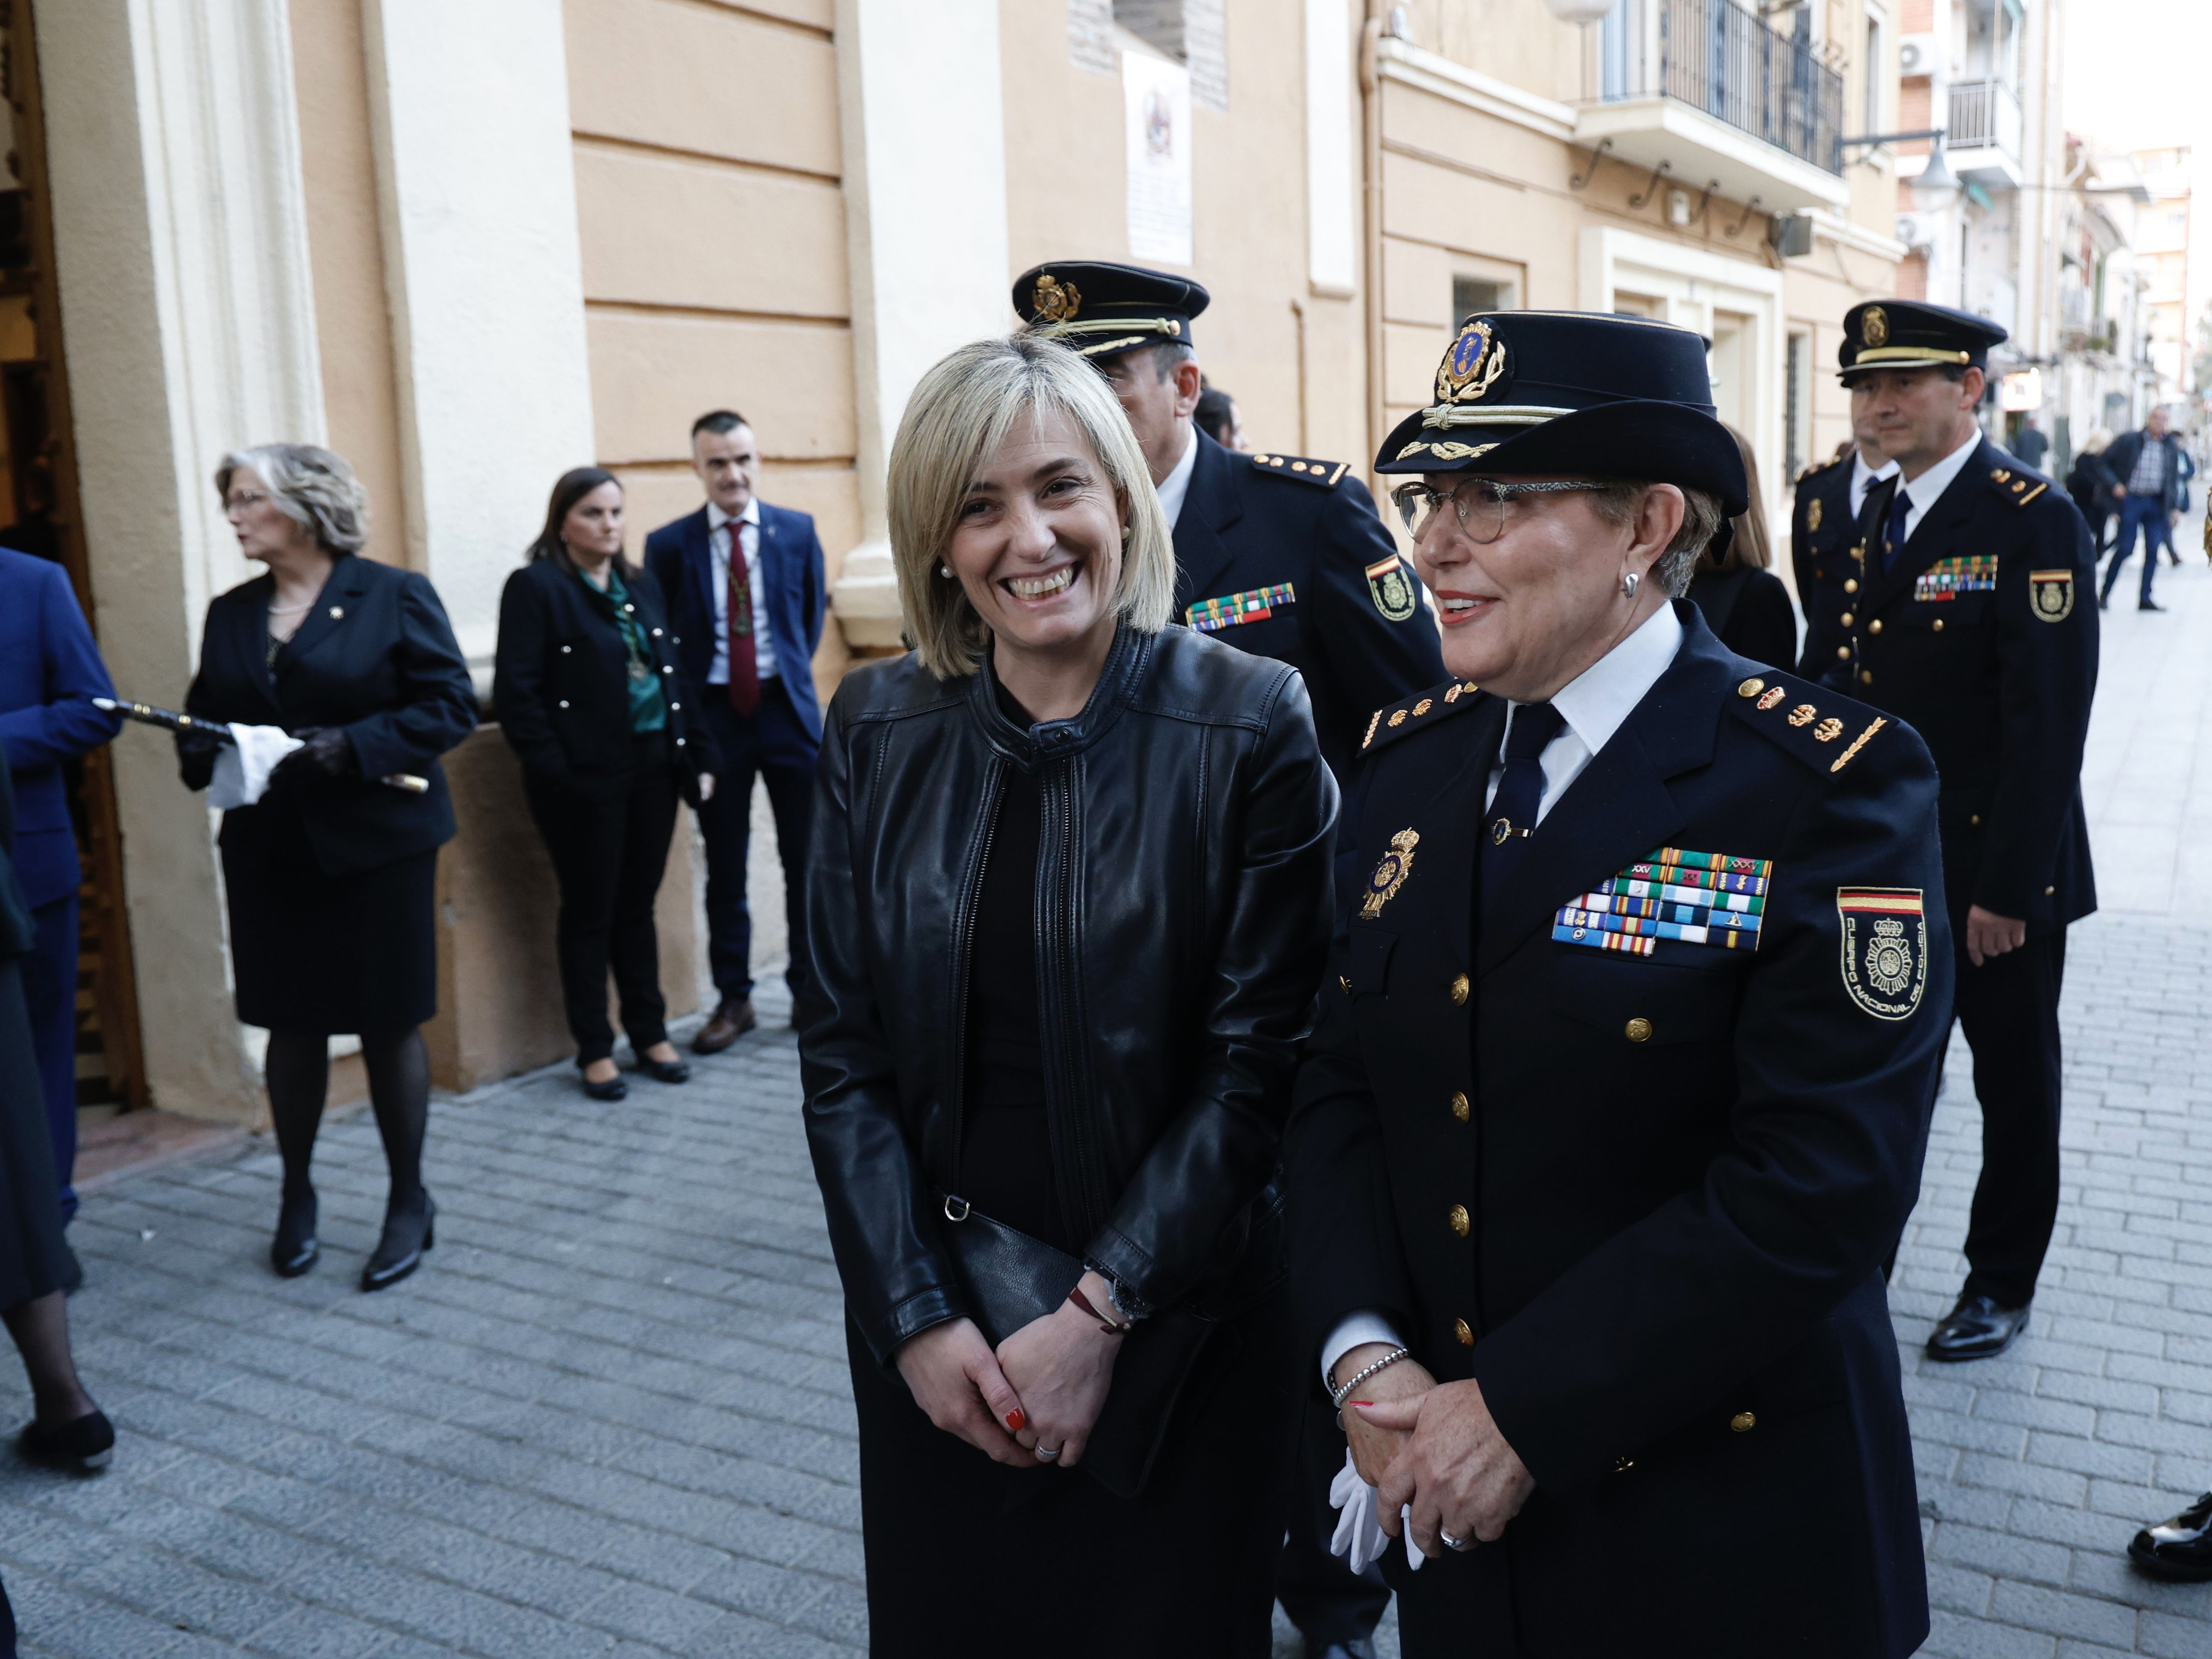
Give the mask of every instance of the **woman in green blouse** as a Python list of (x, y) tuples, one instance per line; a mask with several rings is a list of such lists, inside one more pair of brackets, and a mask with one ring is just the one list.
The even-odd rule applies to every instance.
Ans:
[(621, 483), (606, 470), (591, 466), (568, 471), (554, 486), (544, 527), (503, 591), (494, 687), (495, 716), (523, 765), (525, 793), (562, 890), (556, 944), (565, 1002), (586, 1094), (598, 1100), (621, 1100), (628, 1091), (616, 1063), (605, 987), (612, 969), (623, 1027), (642, 1073), (665, 1084), (687, 1081), (690, 1070), (667, 1040), (653, 909), (673, 831), (678, 793), (696, 805), (712, 793), (714, 779), (691, 767), (684, 702), (664, 597), (649, 573), (623, 558), (623, 498)]

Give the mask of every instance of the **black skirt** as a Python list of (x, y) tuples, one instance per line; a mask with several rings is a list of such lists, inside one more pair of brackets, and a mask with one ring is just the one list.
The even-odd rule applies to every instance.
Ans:
[(21, 979), (19, 958), (0, 958), (0, 1311), (59, 1289), (67, 1257), (54, 1157)]
[(400, 1033), (429, 1021), (438, 1006), (434, 923), (436, 849), (428, 849), (357, 873), (333, 877), (319, 868), (300, 816), (278, 801), (252, 808), (251, 833), (240, 834), (239, 812), (231, 813), (222, 849), (239, 1020), (281, 1033), (323, 1034)]
[(1271, 1650), (1274, 1568), (1284, 1534), (1301, 1370), (1290, 1340), (1287, 1295), (1280, 1290), (1216, 1333), (1200, 1358), (1147, 1487), (1134, 1501), (1113, 1496), (1079, 1468), (1011, 1469), (932, 1425), (897, 1376), (878, 1367), (856, 1331), (848, 1334), (858, 1422), (871, 1655), (878, 1659), (1266, 1659)]

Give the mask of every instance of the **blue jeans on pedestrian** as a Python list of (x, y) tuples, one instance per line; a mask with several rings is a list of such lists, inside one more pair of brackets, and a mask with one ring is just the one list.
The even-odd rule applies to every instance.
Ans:
[(2101, 588), (2100, 601), (2108, 601), (2121, 567), (2134, 550), (2140, 530), (2145, 544), (2145, 556), (2140, 586), (2139, 604), (2150, 605), (2160, 549), (2171, 544), (2166, 510), (2162, 497), (2130, 495), (2120, 503), (2118, 530)]

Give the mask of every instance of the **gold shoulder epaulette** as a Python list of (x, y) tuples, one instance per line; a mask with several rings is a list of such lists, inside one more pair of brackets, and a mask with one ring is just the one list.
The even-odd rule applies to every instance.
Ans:
[(1248, 458), (1255, 470), (1273, 475), (1288, 477), (1325, 488), (1332, 488), (1338, 483), (1349, 469), (1349, 463), (1289, 456), (1273, 453), (1254, 453)]
[(1738, 715), (1778, 745), (1818, 771), (1842, 773), (1877, 735), (1893, 726), (1890, 719), (1862, 704), (1790, 676), (1771, 672), (1741, 680), (1729, 702)]
[(1369, 721), (1360, 746), (1363, 753), (1373, 751), (1418, 727), (1434, 724), (1443, 714), (1473, 706), (1479, 688), (1474, 682), (1455, 680), (1423, 692), (1416, 696), (1376, 711)]
[(1824, 473), (1846, 463), (1850, 458), (1847, 455), (1841, 457), (1832, 457), (1826, 460), (1808, 465), (1798, 476), (1799, 483)]
[(1992, 470), (1990, 475), (1990, 486), (2002, 498), (2019, 507), (2024, 507), (2035, 500), (2051, 487), (2051, 480), (2023, 468), (2000, 467)]

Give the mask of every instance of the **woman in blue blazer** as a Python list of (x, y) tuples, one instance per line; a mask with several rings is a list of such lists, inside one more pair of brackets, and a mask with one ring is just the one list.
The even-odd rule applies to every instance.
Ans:
[[(226, 811), (221, 838), (239, 1019), (270, 1030), (265, 1073), (285, 1178), (272, 1263), (287, 1278), (307, 1272), (319, 1256), (310, 1162), (327, 1090), (327, 1036), (358, 1033), (392, 1176), (382, 1237), (362, 1273), (363, 1289), (380, 1290), (411, 1273), (433, 1241), (434, 1206), (419, 1176), (428, 1101), (428, 1063), (419, 1030), (437, 1008), (434, 906), (437, 848), (455, 835), (455, 816), (438, 757), (470, 734), (478, 712), (466, 665), (435, 592), (425, 577), (356, 556), (367, 538), (367, 498), (343, 458), (313, 446), (276, 444), (227, 455), (215, 478), (243, 553), (269, 570), (212, 601), (186, 711), (215, 721), (280, 726), (304, 743), (277, 764), (259, 802)], [(178, 744), (184, 781), (195, 790), (210, 783), (217, 750), (204, 736), (182, 732)], [(382, 781), (399, 774), (427, 781), (420, 793)]]

